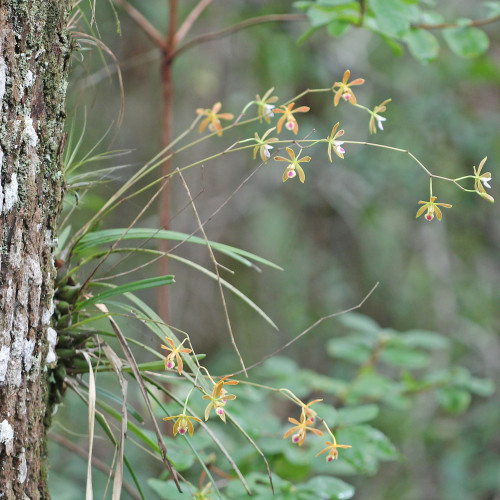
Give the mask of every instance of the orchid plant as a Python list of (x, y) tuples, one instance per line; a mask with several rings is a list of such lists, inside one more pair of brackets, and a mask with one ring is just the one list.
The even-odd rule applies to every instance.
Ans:
[[(485, 190), (490, 188), (492, 173), (482, 171), (487, 158), (482, 159), (471, 175), (455, 178), (450, 178), (435, 174), (411, 153), (407, 150), (377, 143), (344, 139), (348, 134), (337, 120), (326, 138), (308, 138), (313, 132), (300, 139), (281, 137), (282, 132), (292, 132), (296, 137), (299, 132), (298, 114), (309, 113), (310, 107), (296, 105), (300, 98), (311, 92), (334, 92), (333, 104), (335, 109), (343, 101), (349, 105), (349, 109), (356, 108), (368, 113), (368, 127), (370, 134), (382, 132), (387, 121), (385, 114), (391, 99), (386, 99), (374, 107), (362, 105), (351, 87), (364, 85), (365, 81), (362, 77), (350, 81), (350, 71), (346, 69), (341, 80), (334, 82), (330, 88), (308, 90), (280, 104), (273, 87), (246, 105), (236, 119), (232, 113), (221, 113), (222, 105), (219, 101), (210, 108), (199, 108), (191, 130), (201, 118), (198, 128), (200, 133), (208, 129), (210, 133), (190, 143), (193, 145), (215, 136), (219, 137), (242, 124), (258, 122), (273, 126), (260, 133), (255, 131), (252, 137), (240, 139), (220, 153), (188, 165), (170, 174), (171, 176), (225, 154), (250, 150), (254, 160), (259, 159), (262, 165), (272, 163), (269, 159), (287, 164), (281, 178), (283, 182), (297, 177), (301, 183), (305, 183), (306, 177), (303, 164), (312, 162), (313, 158), (302, 153), (324, 143), (330, 163), (334, 163), (334, 155), (340, 160), (345, 160), (349, 144), (381, 148), (406, 154), (428, 175), (430, 192), (428, 201), (420, 201), (416, 217), (424, 216), (427, 221), (442, 220), (443, 215), (442, 208), (452, 208), (450, 203), (437, 202), (437, 197), (433, 192), (433, 180), (451, 183), (465, 192), (473, 192), (492, 203), (495, 199)], [(184, 401), (182, 412), (174, 415), (167, 415), (164, 420), (174, 420), (173, 436), (193, 436), (195, 421), (206, 427), (214, 422), (208, 421), (213, 410), (223, 424), (231, 424), (242, 431), (231, 411), (237, 396), (228, 392), (226, 386), (248, 385), (279, 393), (301, 409), (299, 418), (287, 417), (292, 426), (284, 432), (283, 439), (291, 438), (292, 443), (302, 447), (309, 436), (323, 436), (324, 432), (316, 427), (321, 422), (330, 437), (325, 448), (317, 450), (316, 457), (326, 453), (326, 462), (333, 462), (339, 457), (339, 449), (348, 450), (353, 444), (339, 444), (333, 431), (321, 414), (322, 398), (314, 399), (306, 404), (289, 389), (259, 385), (233, 375), (214, 377), (200, 363), (188, 336), (181, 342), (166, 336), (167, 345), (161, 345), (162, 349), (169, 351), (164, 360), (165, 369), (176, 372), (188, 382), (190, 389)], [(206, 403), (204, 411), (204, 423), (187, 405), (188, 399), (195, 388)], [(256, 117), (245, 118), (251, 108), (256, 108)], [(465, 181), (473, 181), (473, 188), (466, 187)], [(223, 127), (221, 120), (233, 122)], [(278, 153), (284, 149), (288, 156), (282, 156)], [(240, 355), (243, 370), (239, 373), (247, 373)], [(183, 347), (187, 340), (191, 348)], [(187, 149), (188, 145), (178, 150)], [(278, 121), (273, 125), (273, 119)]]

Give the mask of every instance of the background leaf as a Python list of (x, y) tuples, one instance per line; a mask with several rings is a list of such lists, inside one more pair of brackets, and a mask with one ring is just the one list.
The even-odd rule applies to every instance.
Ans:
[(411, 54), (420, 61), (424, 63), (429, 63), (437, 58), (439, 51), (439, 44), (437, 38), (427, 30), (419, 29), (410, 29), (404, 39), (407, 44)]
[(391, 38), (399, 38), (405, 36), (409, 30), (410, 26), (410, 19), (412, 12), (407, 4), (400, 0), (368, 0), (368, 4), (374, 15), (375, 25), (381, 33)]
[(456, 28), (450, 28), (443, 30), (443, 35), (448, 45), (453, 52), (462, 57), (467, 58), (474, 58), (484, 53), (489, 48), (489, 39), (486, 33), (481, 29), (473, 27), (458, 27)]

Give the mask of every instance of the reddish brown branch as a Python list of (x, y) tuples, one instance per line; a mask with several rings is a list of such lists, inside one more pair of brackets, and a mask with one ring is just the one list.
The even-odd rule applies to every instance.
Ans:
[(153, 42), (157, 46), (162, 49), (164, 49), (166, 45), (164, 37), (161, 34), (149, 21), (141, 12), (131, 5), (125, 0), (113, 0), (114, 3), (122, 8), (136, 23)]
[(169, 0), (169, 23), (167, 35), (166, 46), (166, 51), (170, 57), (175, 49), (175, 40), (177, 28), (178, 10), (178, 0)]
[[(178, 0), (170, 0), (169, 5), (169, 24), (166, 43), (162, 56), (161, 73), (163, 110), (161, 122), (161, 146), (163, 150), (170, 144), (172, 135), (173, 95), (173, 77), (172, 70), (173, 56), (176, 46), (176, 38), (178, 11)], [(170, 182), (160, 195), (159, 204), (159, 216), (160, 228), (170, 230), (171, 208), (171, 199)], [(168, 297), (168, 290), (166, 286), (158, 288), (157, 297), (158, 305), (157, 303), (158, 312), (162, 319), (167, 323), (169, 318)], [(168, 259), (164, 258), (159, 261), (159, 271), (160, 275), (167, 275), (169, 272), (169, 264)], [(162, 164), (161, 174), (164, 178), (170, 174), (172, 170), (172, 165), (169, 159)], [(159, 248), (161, 252), (167, 253), (169, 249), (168, 240), (162, 239), (159, 244)]]
[(276, 14), (272, 15), (261, 16), (248, 19), (232, 26), (219, 31), (205, 34), (196, 37), (177, 48), (173, 55), (174, 58), (181, 53), (195, 46), (208, 41), (212, 41), (226, 36), (233, 33), (255, 25), (271, 22), (300, 21), (304, 21), (308, 19), (307, 14)]
[(182, 41), (191, 28), (192, 26), (205, 9), (214, 1), (212, 0), (201, 0), (192, 10), (186, 18), (180, 27), (175, 35), (175, 43), (177, 46), (179, 42)]
[(420, 24), (412, 25), (413, 28), (416, 28), (428, 30), (434, 30), (450, 28), (463, 27), (461, 26), (470, 27), (476, 27), (494, 23), (500, 21), (500, 15), (489, 18), (481, 19), (480, 20), (472, 21), (464, 25), (453, 22), (442, 23), (436, 24)]

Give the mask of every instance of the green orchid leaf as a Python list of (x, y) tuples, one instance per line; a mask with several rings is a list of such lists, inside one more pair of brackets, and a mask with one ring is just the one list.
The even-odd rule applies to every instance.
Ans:
[(166, 275), (132, 282), (110, 288), (78, 304), (77, 309), (78, 310), (84, 309), (90, 305), (97, 303), (104, 302), (109, 298), (114, 296), (145, 289), (148, 289), (160, 286), (168, 285), (174, 283), (174, 276), (170, 275)]
[[(91, 248), (101, 245), (109, 245), (119, 240), (143, 239), (147, 240), (158, 239), (166, 239), (172, 241), (184, 241), (201, 245), (207, 245), (205, 239), (184, 233), (166, 230), (160, 230), (148, 228), (134, 228), (128, 229), (119, 228), (117, 229), (102, 230), (89, 233), (82, 237), (76, 246), (74, 250), (75, 255), (81, 254)], [(253, 261), (279, 270), (283, 270), (279, 266), (267, 260), (241, 249), (220, 243), (209, 241), (210, 246), (214, 249), (240, 262), (248, 267), (254, 266)]]

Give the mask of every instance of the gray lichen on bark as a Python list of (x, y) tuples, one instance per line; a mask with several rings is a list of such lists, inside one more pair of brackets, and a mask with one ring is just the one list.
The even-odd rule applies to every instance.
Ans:
[(48, 403), (47, 374), (48, 335), (56, 273), (53, 260), (54, 239), (57, 218), (62, 204), (63, 182), (61, 158), (63, 139), (64, 104), (71, 43), (66, 30), (70, 0), (1, 0), (0, 5), (0, 228), (1, 234), (0, 291), (0, 496), (4, 499), (32, 499), (48, 498), (46, 455), (46, 429), (51, 416), (47, 414)]

